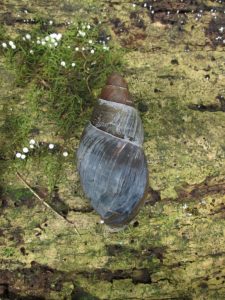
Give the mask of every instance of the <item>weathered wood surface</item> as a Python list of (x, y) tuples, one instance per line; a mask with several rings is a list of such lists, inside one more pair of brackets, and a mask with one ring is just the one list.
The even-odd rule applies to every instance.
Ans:
[[(69, 206), (68, 218), (75, 221), (81, 237), (67, 224), (43, 208), (37, 200), (29, 194), (15, 176), (5, 175), (5, 181), (21, 194), (15, 208), (14, 196), (0, 198), (0, 299), (22, 299), (31, 296), (35, 299), (225, 299), (225, 99), (224, 87), (225, 83), (225, 6), (224, 1), (150, 1), (140, 2), (118, 1), (23, 1), (0, 1), (0, 20), (10, 33), (14, 34), (20, 30), (29, 30), (32, 26), (32, 19), (36, 14), (47, 16), (61, 26), (80, 15), (85, 20), (90, 21), (97, 17), (110, 27), (114, 42), (129, 50), (125, 56), (127, 64), (125, 72), (131, 91), (142, 114), (145, 131), (145, 148), (149, 165), (150, 190), (147, 201), (133, 225), (123, 232), (109, 233), (104, 227), (81, 193), (73, 159), (69, 161), (64, 174), (66, 181), (59, 185), (58, 198)], [(13, 85), (13, 76), (1, 62), (0, 123), (4, 124), (4, 113), (15, 106), (21, 91)], [(44, 173), (30, 166), (23, 175), (33, 186), (38, 185), (44, 187)], [(42, 129), (39, 138), (47, 141), (54, 137), (54, 131)], [(78, 146), (78, 136), (71, 143), (71, 148)], [(23, 18), (28, 19), (28, 24), (24, 24)]]

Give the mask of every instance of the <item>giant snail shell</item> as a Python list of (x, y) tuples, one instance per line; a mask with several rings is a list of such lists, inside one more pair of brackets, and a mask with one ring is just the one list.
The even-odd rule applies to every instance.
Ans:
[(97, 104), (94, 109), (90, 123), (86, 127), (83, 132), (77, 154), (78, 168), (81, 184), (86, 195), (90, 200), (93, 207), (100, 215), (104, 222), (111, 227), (120, 227), (128, 223), (135, 217), (139, 210), (140, 206), (144, 201), (148, 184), (148, 173), (146, 160), (142, 146), (144, 138), (143, 126), (138, 112), (134, 107), (129, 93), (127, 84), (123, 78), (118, 74), (112, 74), (108, 79), (106, 85), (102, 90), (100, 97)]

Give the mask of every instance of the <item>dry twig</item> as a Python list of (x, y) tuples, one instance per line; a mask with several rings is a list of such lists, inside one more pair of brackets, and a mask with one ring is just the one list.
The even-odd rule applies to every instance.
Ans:
[(49, 209), (58, 217), (62, 219), (75, 228), (76, 233), (80, 236), (81, 236), (76, 226), (73, 222), (69, 220), (65, 217), (60, 214), (50, 205), (34, 191), (32, 187), (28, 184), (19, 172), (16, 172), (17, 177), (22, 181), (22, 182), (31, 192), (41, 203)]

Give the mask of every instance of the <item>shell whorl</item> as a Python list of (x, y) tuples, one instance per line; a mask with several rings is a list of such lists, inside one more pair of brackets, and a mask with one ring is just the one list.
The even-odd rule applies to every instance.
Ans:
[(134, 143), (138, 145), (138, 146), (142, 146), (144, 137), (144, 133), (142, 124), (141, 119), (138, 112), (134, 107), (129, 93), (128, 86), (126, 82), (121, 75), (114, 73), (108, 79), (105, 86), (102, 90), (100, 97), (93, 111), (91, 119), (91, 123), (97, 128), (114, 136)]
[(131, 96), (129, 92), (127, 83), (126, 82), (122, 76), (116, 73), (114, 73), (108, 77), (106, 84), (103, 88), (100, 95), (100, 98), (107, 101), (110, 101), (119, 103), (124, 104), (129, 106), (133, 106), (133, 102), (131, 98)]

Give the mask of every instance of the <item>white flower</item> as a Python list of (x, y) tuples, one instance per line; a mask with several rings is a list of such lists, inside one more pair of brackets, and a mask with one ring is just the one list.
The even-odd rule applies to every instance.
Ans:
[(104, 220), (100, 220), (100, 224), (104, 224)]
[(87, 34), (83, 31), (79, 30), (78, 32), (78, 36), (79, 35), (83, 37)]
[(87, 28), (88, 29), (92, 28), (91, 27), (88, 23)]
[(58, 44), (57, 42), (54, 42), (54, 45), (55, 47), (59, 45)]
[(68, 49), (72, 48), (70, 47), (72, 46), (67, 46)]
[(91, 49), (90, 53), (91, 51), (91, 54), (94, 54), (95, 50), (94, 52), (94, 49)]
[(9, 41), (9, 45), (12, 47), (14, 44), (14, 42), (13, 41)]
[(30, 148), (33, 149), (34, 149), (34, 145), (32, 144), (30, 144)]
[(50, 37), (48, 36), (46, 36), (45, 39), (47, 41), (49, 41)]
[(56, 146), (54, 144), (49, 144), (49, 149), (52, 149)]
[(33, 139), (32, 138), (29, 142), (29, 143), (34, 145), (35, 144), (35, 140)]
[(26, 157), (25, 153), (24, 155), (23, 153), (21, 156), (21, 159), (25, 159)]
[(16, 49), (16, 45), (14, 43), (11, 47), (12, 49)]
[(49, 22), (49, 25), (53, 25), (53, 21), (51, 19)]
[(56, 40), (60, 41), (58, 40), (61, 40), (62, 36), (62, 35), (63, 34), (60, 33), (56, 34), (56, 38), (55, 36)]
[(27, 40), (30, 40), (31, 39), (31, 35), (30, 34), (26, 34), (25, 36)]
[(41, 42), (42, 45), (46, 45), (46, 43), (43, 39)]
[(52, 33), (51, 35), (50, 33), (50, 37), (54, 39), (56, 39), (57, 35), (56, 33)]
[(89, 40), (88, 43), (91, 44), (94, 42), (91, 40)]
[(65, 61), (61, 61), (60, 65), (61, 63), (61, 66), (65, 67), (66, 65)]
[(37, 40), (37, 44), (41, 44), (41, 41), (39, 40)]
[(76, 46), (75, 51), (79, 51), (79, 47), (77, 47)]
[(30, 150), (26, 147), (24, 147), (23, 150), (24, 153), (28, 153), (29, 151)]
[(66, 157), (68, 156), (68, 152), (66, 150), (64, 153), (63, 151), (63, 156)]
[(22, 154), (18, 152), (17, 151), (16, 156), (17, 158), (21, 158), (21, 156)]
[(7, 48), (7, 44), (4, 42), (3, 41), (2, 46), (3, 48)]
[(73, 62), (71, 65), (73, 67), (75, 67), (76, 63)]
[(32, 50), (30, 50), (30, 54), (33, 54), (35, 52)]

